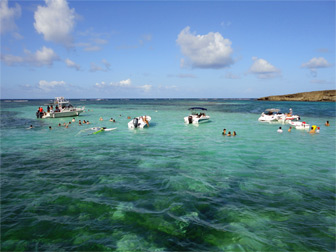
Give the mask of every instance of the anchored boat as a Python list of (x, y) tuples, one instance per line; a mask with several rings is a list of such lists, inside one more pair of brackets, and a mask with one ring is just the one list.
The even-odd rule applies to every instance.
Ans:
[(293, 113), (292, 109), (289, 109), (289, 113), (280, 113), (280, 109), (276, 109), (272, 108), (273, 109), (266, 109), (265, 112), (262, 113), (258, 120), (258, 121), (265, 122), (289, 122), (295, 120), (300, 120), (300, 116), (296, 115), (293, 115)]
[(149, 122), (151, 121), (151, 117), (146, 115), (144, 116), (136, 117), (129, 122), (128, 124), (128, 128), (132, 129), (139, 128), (149, 127)]
[(206, 108), (198, 107), (193, 107), (188, 109), (191, 110), (191, 114), (189, 115), (190, 116), (184, 117), (184, 122), (188, 124), (196, 124), (204, 122), (209, 121), (210, 118), (211, 117), (205, 114), (206, 113), (204, 112), (208, 110)]
[(45, 112), (41, 106), (38, 111), (36, 113), (37, 118), (51, 118), (72, 117), (77, 116), (81, 113), (84, 112), (85, 107), (75, 107), (67, 100), (63, 97), (56, 97), (53, 104), (48, 104), (47, 109)]

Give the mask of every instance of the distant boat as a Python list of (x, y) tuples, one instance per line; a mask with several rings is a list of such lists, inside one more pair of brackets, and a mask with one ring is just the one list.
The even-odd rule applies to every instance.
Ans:
[(70, 104), (69, 100), (64, 99), (64, 97), (56, 97), (53, 104), (49, 104), (50, 107), (50, 111), (37, 111), (36, 114), (37, 118), (54, 118), (71, 117), (78, 116), (80, 113), (84, 112), (85, 107), (74, 107)]
[[(188, 124), (196, 124), (204, 122), (209, 121), (210, 117), (211, 116), (206, 115), (205, 112), (207, 110), (206, 108), (198, 107), (193, 107), (188, 109), (191, 110), (191, 114), (189, 116), (185, 117), (184, 118), (184, 122)], [(199, 115), (198, 113), (199, 111)]]

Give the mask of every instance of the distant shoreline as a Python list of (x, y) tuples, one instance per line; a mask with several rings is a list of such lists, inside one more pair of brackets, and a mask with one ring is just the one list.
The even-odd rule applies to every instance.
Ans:
[(284, 95), (270, 96), (258, 98), (257, 100), (270, 101), (306, 101), (327, 102), (336, 102), (336, 90), (324, 90), (322, 91), (318, 91), (306, 92), (291, 94)]

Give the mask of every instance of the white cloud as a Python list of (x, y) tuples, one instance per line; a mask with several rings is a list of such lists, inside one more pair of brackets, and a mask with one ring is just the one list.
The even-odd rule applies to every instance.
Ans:
[(95, 87), (100, 88), (102, 88), (106, 87), (106, 83), (104, 82), (100, 82), (102, 83), (97, 83), (96, 82)]
[(323, 68), (329, 67), (330, 65), (327, 61), (327, 60), (322, 57), (317, 58), (315, 57), (314, 57), (307, 62), (302, 64), (301, 67), (310, 69)]
[(150, 91), (152, 87), (152, 85), (151, 85), (145, 84), (147, 85), (139, 86), (137, 87), (139, 88), (146, 92)]
[(104, 89), (111, 88), (115, 88), (132, 89), (136, 89), (141, 90), (146, 92), (152, 89), (152, 85), (148, 85), (148, 84), (140, 86), (133, 86), (132, 83), (131, 79), (125, 79), (127, 80), (122, 80), (118, 82), (112, 82), (108, 84), (107, 85), (104, 81), (100, 83), (96, 83), (95, 86), (96, 87), (101, 89), (104, 88)]
[(20, 65), (25, 65), (42, 66), (46, 65), (50, 66), (52, 65), (54, 61), (59, 60), (59, 58), (55, 52), (50, 48), (44, 47), (41, 48), (43, 49), (39, 50), (38, 50), (34, 53), (32, 53), (28, 50), (24, 50), (25, 56), (5, 55), (1, 56), (1, 60), (6, 64), (11, 66)]
[(92, 62), (90, 66), (90, 71), (93, 72), (101, 71), (106, 72), (110, 70), (110, 67), (111, 65), (107, 60), (103, 59), (102, 62), (104, 66), (104, 67), (99, 66), (96, 64)]
[(8, 5), (8, 0), (1, 0), (0, 3), (0, 33), (3, 34), (3, 33), (15, 31), (17, 28), (16, 24), (15, 23), (15, 18), (17, 18), (21, 16), (21, 9), (20, 5), (16, 4), (14, 8), (9, 8)]
[[(223, 38), (221, 34), (217, 32), (215, 33), (211, 32), (206, 35), (195, 35), (190, 32), (190, 27), (186, 27), (181, 31), (176, 40), (181, 49), (182, 54), (190, 61), (192, 66), (196, 68), (215, 68), (215, 69), (227, 67), (233, 64), (234, 62), (232, 58), (233, 49), (231, 47), (231, 40)], [(182, 66), (185, 64), (184, 60), (180, 62)]]
[(73, 68), (77, 70), (78, 72), (80, 70), (80, 66), (74, 62), (69, 59), (66, 59), (65, 61), (66, 65), (70, 68)]
[(280, 72), (281, 71), (267, 61), (263, 59), (255, 57), (252, 57), (253, 63), (249, 70), (250, 73), (256, 74), (258, 78), (263, 79), (272, 78), (277, 76)]
[(48, 91), (55, 88), (59, 87), (63, 87), (67, 84), (63, 81), (53, 81), (49, 82), (44, 80), (40, 80), (38, 84), (38, 88), (43, 89), (43, 90)]
[(72, 39), (71, 32), (73, 31), (75, 24), (75, 9), (70, 9), (66, 0), (45, 0), (46, 6), (38, 6), (38, 7), (34, 15), (35, 21), (34, 26), (36, 30), (39, 34), (43, 34), (45, 40), (50, 41), (64, 45), (68, 47), (72, 45)]
[(76, 46), (83, 48), (83, 50), (87, 52), (91, 52), (100, 51), (102, 48), (102, 46), (108, 43), (108, 40), (105, 38), (110, 36), (110, 34), (108, 33), (98, 33), (94, 32), (92, 28), (90, 28), (86, 30), (78, 33), (78, 35), (84, 39), (86, 41), (84, 42), (76, 43)]
[(130, 87), (131, 85), (131, 79), (125, 79), (127, 80), (123, 80), (121, 81), (116, 83), (112, 82), (111, 81), (110, 86), (119, 87)]

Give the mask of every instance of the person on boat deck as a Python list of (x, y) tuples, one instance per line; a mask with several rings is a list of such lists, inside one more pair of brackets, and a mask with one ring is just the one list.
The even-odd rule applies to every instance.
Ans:
[(226, 135), (226, 129), (223, 129), (222, 135)]
[(229, 131), (227, 135), (227, 136), (231, 136), (231, 132)]
[(43, 113), (43, 108), (41, 107), (39, 107), (39, 112), (42, 113)]
[(309, 132), (310, 134), (314, 134), (315, 132), (315, 131), (314, 127), (311, 127), (311, 130)]
[(330, 125), (329, 121), (326, 121), (325, 126), (330, 126)]
[(143, 120), (148, 126), (148, 122), (146, 118), (146, 114), (143, 118)]
[(281, 127), (278, 127), (280, 128), (276, 131), (279, 133), (282, 133), (283, 131)]

